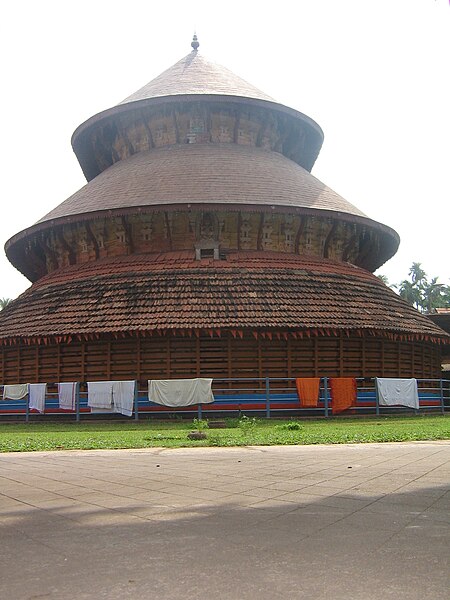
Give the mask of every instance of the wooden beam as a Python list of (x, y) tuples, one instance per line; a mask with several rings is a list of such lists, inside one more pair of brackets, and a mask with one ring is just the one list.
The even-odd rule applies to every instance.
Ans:
[(122, 216), (121, 219), (122, 224), (125, 234), (125, 240), (129, 254), (133, 254), (134, 252), (134, 245), (132, 237), (131, 225), (130, 225), (128, 220), (126, 216)]
[(372, 255), (373, 245), (373, 241), (369, 233), (367, 233), (367, 237), (363, 242), (362, 248), (359, 250), (357, 258), (355, 262), (359, 267), (365, 268), (365, 261), (366, 257)]
[[(232, 364), (232, 354), (233, 356), (232, 347), (232, 343), (231, 336), (230, 332), (228, 332), (227, 341), (227, 371), (228, 375), (227, 376), (229, 380), (233, 377)], [(232, 382), (228, 381), (228, 387), (231, 388), (232, 386)]]
[(100, 254), (99, 249), (98, 243), (93, 233), (89, 222), (85, 222), (85, 227), (88, 239), (89, 239), (93, 246), (95, 254), (95, 258), (98, 259)]
[(106, 366), (106, 377), (109, 381), (111, 378), (111, 342), (109, 339), (107, 342), (107, 347)]
[(316, 335), (313, 340), (314, 356), (314, 377), (318, 377), (319, 375), (319, 357), (318, 342), (318, 338)]
[(135, 150), (130, 140), (129, 139), (125, 130), (123, 130), (121, 134), (126, 145), (128, 150), (129, 155), (131, 156), (135, 154)]
[(201, 376), (201, 372), (200, 347), (200, 338), (196, 336), (195, 341), (195, 346), (196, 366), (196, 376), (199, 377)]
[(171, 234), (170, 223), (167, 211), (164, 211), (164, 217), (166, 228), (167, 233), (167, 237), (169, 241), (169, 247), (171, 251), (172, 249), (172, 238)]
[[(36, 279), (37, 279), (48, 273), (47, 272), (47, 267), (45, 261), (41, 257), (37, 256), (35, 252), (30, 250), (30, 252), (26, 254), (26, 258), (28, 263), (33, 267), (34, 274), (36, 275)], [(40, 251), (45, 257), (45, 254), (42, 249), (42, 248), (35, 239), (35, 244)]]
[(348, 261), (348, 257), (356, 242), (360, 234), (356, 233), (355, 234), (351, 236), (349, 240), (345, 246), (342, 253), (342, 259), (345, 263), (346, 262)]
[[(46, 244), (48, 243), (41, 243), (38, 239), (36, 240), (38, 247), (39, 247), (46, 258), (48, 257), (53, 265), (56, 270), (59, 266), (55, 251)], [(45, 263), (46, 265), (46, 273), (47, 271), (47, 263)]]
[(292, 341), (290, 336), (288, 336), (286, 341), (287, 347), (287, 366), (288, 368), (287, 377), (290, 378), (292, 377), (292, 349), (291, 344), (292, 346)]
[(260, 126), (258, 132), (255, 143), (256, 147), (261, 147), (262, 145), (262, 141), (263, 137), (267, 130), (268, 122), (266, 118), (263, 122), (260, 122)]
[(263, 378), (264, 376), (263, 366), (262, 355), (261, 341), (261, 337), (258, 337), (257, 342), (258, 365), (258, 378)]
[(238, 144), (239, 132), (241, 113), (239, 110), (236, 110), (235, 115), (235, 122), (233, 135), (233, 139), (234, 143)]
[(325, 241), (324, 246), (323, 254), (324, 258), (329, 258), (329, 247), (332, 239), (337, 228), (338, 224), (336, 221), (334, 221), (327, 236)]
[(141, 336), (138, 332), (137, 334), (137, 338), (136, 343), (137, 346), (136, 351), (136, 379), (138, 383), (138, 388), (141, 378)]
[(81, 381), (85, 382), (86, 376), (86, 357), (85, 346), (85, 342), (81, 342), (81, 367), (80, 371)]
[(39, 352), (39, 347), (37, 344), (35, 347), (35, 381), (36, 383), (39, 382), (39, 357), (40, 359)]
[(260, 220), (257, 237), (257, 250), (261, 250), (262, 248), (263, 229), (265, 222), (265, 214), (263, 211), (260, 215)]
[[(120, 161), (120, 157), (114, 146), (111, 146), (111, 158), (112, 156), (111, 164), (113, 164)], [(100, 168), (101, 171), (105, 170), (101, 168)], [(101, 167), (100, 164), (99, 167)]]
[(176, 143), (179, 144), (180, 142), (179, 131), (177, 119), (177, 113), (175, 109), (172, 112), (173, 124), (174, 126)]
[(58, 240), (63, 248), (68, 254), (68, 256), (69, 264), (72, 265), (76, 264), (76, 256), (74, 251), (67, 241), (64, 235), (64, 231), (62, 227), (57, 230), (57, 234)]
[(168, 335), (166, 337), (166, 375), (168, 379), (170, 379), (171, 371), (171, 364), (170, 339)]
[(150, 149), (154, 148), (155, 146), (152, 133), (145, 116), (145, 114), (142, 110), (141, 113), (142, 121), (146, 130), (148, 138), (149, 148)]
[(242, 218), (241, 211), (239, 211), (237, 217), (238, 222), (237, 223), (237, 248), (239, 252), (241, 249), (241, 236)]
[(308, 217), (304, 216), (299, 219), (301, 220), (300, 221), (299, 226), (297, 231), (294, 246), (294, 252), (298, 254), (299, 252), (300, 240), (304, 230)]

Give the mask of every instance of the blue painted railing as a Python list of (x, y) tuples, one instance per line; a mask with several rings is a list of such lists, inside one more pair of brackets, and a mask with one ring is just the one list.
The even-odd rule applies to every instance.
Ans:
[[(332, 412), (332, 401), (329, 391), (329, 378), (323, 376), (320, 380), (318, 407), (302, 407), (295, 388), (295, 378), (267, 378), (239, 378), (217, 379), (213, 380), (214, 403), (180, 408), (168, 408), (149, 401), (147, 390), (138, 390), (135, 396), (133, 416), (137, 421), (140, 415), (192, 414), (200, 418), (204, 415), (210, 416), (215, 413), (236, 413), (241, 414), (252, 413), (264, 415), (268, 418), (273, 414), (288, 413), (298, 415), (323, 416), (328, 417)], [(441, 379), (418, 379), (419, 397), (419, 409), (429, 409), (438, 410), (444, 414), (446, 410), (450, 410), (450, 381)], [(387, 414), (393, 407), (380, 407), (378, 400), (374, 378), (367, 379), (358, 378), (357, 383), (357, 401), (346, 413)], [(59, 410), (57, 384), (49, 383), (45, 404), (45, 415), (73, 415), (78, 422), (84, 415), (92, 414), (87, 404), (87, 384), (81, 384), (74, 411)], [(28, 397), (19, 401), (2, 400), (4, 387), (0, 384), (0, 416), (23, 415), (27, 422), (38, 413), (29, 409)], [(411, 411), (409, 409), (395, 406), (395, 410)]]

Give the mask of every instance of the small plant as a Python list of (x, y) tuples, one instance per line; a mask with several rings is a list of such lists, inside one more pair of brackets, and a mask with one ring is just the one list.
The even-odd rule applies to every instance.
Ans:
[(242, 416), (241, 416), (238, 422), (238, 426), (243, 432), (247, 433), (253, 430), (255, 427), (257, 423), (257, 419), (254, 417), (251, 418), (245, 415), (244, 415)]
[(296, 431), (302, 429), (302, 425), (298, 422), (294, 421), (292, 421), (281, 425), (280, 429), (291, 431)]
[(206, 429), (208, 429), (208, 420), (206, 419), (202, 419), (194, 418), (193, 421), (193, 425), (197, 431), (203, 431)]

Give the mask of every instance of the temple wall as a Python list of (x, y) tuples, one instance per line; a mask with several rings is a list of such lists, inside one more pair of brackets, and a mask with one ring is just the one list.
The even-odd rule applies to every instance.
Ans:
[(281, 153), (298, 163), (309, 167), (311, 150), (308, 143), (309, 128), (298, 119), (290, 119), (271, 110), (246, 105), (215, 102), (185, 102), (163, 107), (144, 108), (118, 116), (113, 123), (109, 122), (99, 126), (91, 135), (90, 144), (93, 157), (97, 164), (98, 169), (102, 171), (116, 162), (127, 158), (139, 152), (176, 144), (195, 143), (233, 143), (253, 146)]
[(300, 339), (255, 338), (250, 334), (235, 338), (230, 333), (219, 338), (206, 336), (194, 337), (166, 336), (114, 339), (59, 344), (3, 346), (0, 350), (0, 379), (1, 383), (34, 382), (81, 381), (111, 379), (137, 379), (144, 387), (147, 379), (187, 378), (191, 377), (236, 378), (342, 376), (373, 377), (377, 376), (394, 377), (440, 378), (440, 346), (422, 342), (398, 342), (376, 337), (320, 337)]
[[(330, 218), (281, 213), (261, 213), (246, 211), (204, 211), (186, 210), (142, 212), (130, 216), (98, 218), (91, 221), (60, 226), (39, 234), (23, 248), (24, 260), (30, 264), (35, 260), (38, 277), (72, 264), (81, 264), (105, 257), (123, 256), (136, 253), (156, 253), (172, 251), (194, 251), (198, 244), (217, 243), (221, 252), (245, 250), (263, 250), (350, 262), (358, 266), (367, 267), (361, 259), (361, 247), (376, 248), (379, 242), (376, 234), (355, 223), (337, 222)], [(40, 265), (36, 263), (38, 250), (42, 256)]]

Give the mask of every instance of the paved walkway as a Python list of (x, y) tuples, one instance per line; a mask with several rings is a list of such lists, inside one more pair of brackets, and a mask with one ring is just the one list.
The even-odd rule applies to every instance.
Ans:
[(420, 443), (412, 444), (369, 444), (338, 446), (264, 447), (221, 449), (44, 452), (21, 454), (0, 454), (0, 599), (162, 599), (271, 600), (284, 599), (330, 600), (447, 599), (449, 587), (450, 443)]

